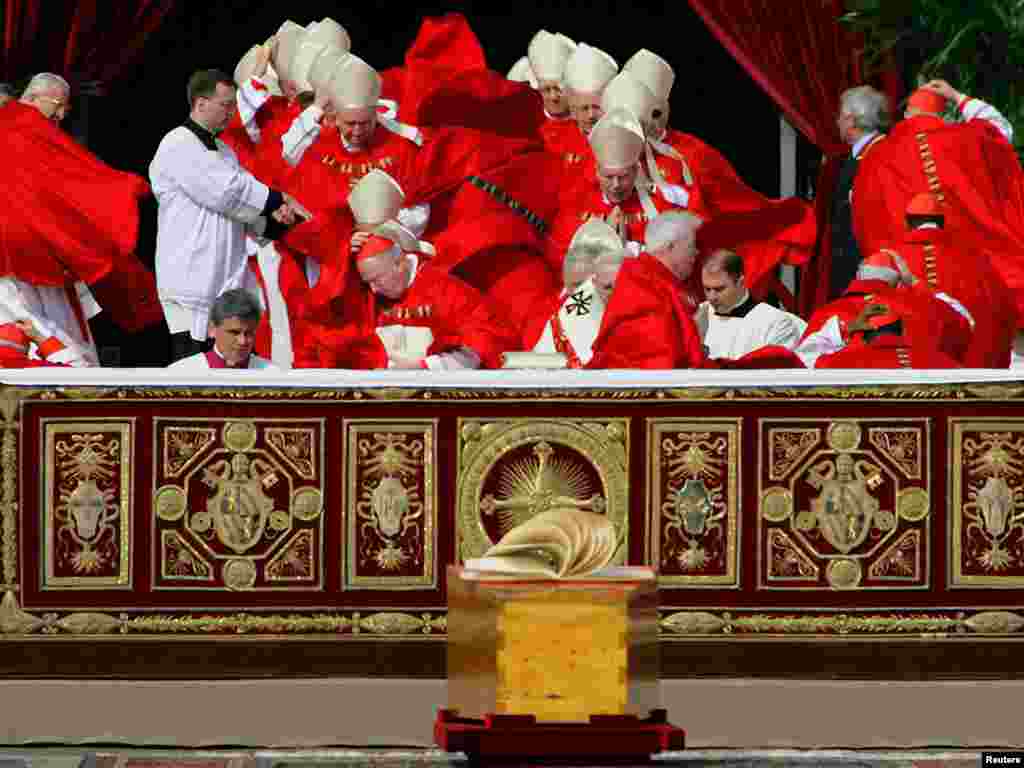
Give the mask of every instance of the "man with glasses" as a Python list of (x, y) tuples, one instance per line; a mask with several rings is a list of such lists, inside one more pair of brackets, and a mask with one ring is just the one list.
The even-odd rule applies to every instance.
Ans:
[(275, 240), (295, 222), (295, 212), (285, 201), (282, 193), (267, 186), (241, 167), (235, 152), (216, 136), (226, 127), (236, 108), (235, 86), (230, 76), (218, 70), (202, 70), (191, 76), (186, 93), (191, 111), (187, 120), (164, 137), (149, 168), (152, 187), (159, 205), (156, 256), (157, 286), (172, 340), (171, 360), (175, 361), (206, 350), (210, 308), (217, 296), (229, 289), (241, 287), (247, 275), (246, 235)]

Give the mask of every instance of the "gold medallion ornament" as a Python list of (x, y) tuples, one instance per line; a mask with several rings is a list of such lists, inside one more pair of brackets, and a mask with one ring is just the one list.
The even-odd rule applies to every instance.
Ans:
[(793, 512), (793, 500), (792, 493), (786, 488), (770, 488), (762, 493), (761, 506), (761, 513), (764, 519), (777, 523), (783, 522), (789, 519)]
[(229, 560), (224, 566), (223, 573), (223, 578), (225, 585), (232, 590), (248, 590), (254, 585), (257, 575), (256, 567), (252, 561), (244, 559)]
[(545, 511), (561, 508), (577, 508), (607, 515), (615, 525), (620, 537), (620, 544), (613, 560), (613, 564), (624, 564), (628, 548), (627, 421), (614, 418), (606, 422), (581, 422), (554, 420), (467, 421), (460, 424), (460, 474), (458, 497), (457, 553), (461, 560), (479, 557), (511, 529)]
[(323, 506), (323, 499), (322, 495), (318, 489), (308, 487), (300, 489), (293, 494), (291, 505), (292, 514), (300, 520), (308, 522), (316, 519), (321, 513)]
[(830, 447), (834, 450), (842, 452), (847, 452), (855, 450), (859, 447), (861, 441), (862, 433), (860, 426), (856, 422), (844, 421), (840, 421), (829, 427), (827, 434), (827, 440)]
[(153, 507), (158, 517), (162, 520), (172, 522), (179, 520), (186, 512), (187, 501), (184, 492), (177, 486), (164, 486), (158, 490), (153, 499)]
[(848, 559), (839, 559), (831, 562), (826, 570), (826, 579), (833, 588), (839, 590), (851, 589), (857, 587), (861, 580), (863, 571), (859, 561)]
[(252, 450), (256, 443), (258, 434), (256, 424), (250, 421), (235, 421), (226, 425), (223, 434), (224, 444), (231, 450), (237, 452), (246, 452)]
[(897, 498), (897, 513), (901, 519), (913, 522), (918, 522), (928, 516), (930, 511), (930, 498), (928, 493), (924, 488), (907, 488), (900, 492)]

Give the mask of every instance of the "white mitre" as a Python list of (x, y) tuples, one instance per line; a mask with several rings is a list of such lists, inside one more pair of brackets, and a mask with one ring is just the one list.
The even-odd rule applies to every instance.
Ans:
[(290, 78), (299, 92), (311, 91), (314, 87), (310, 79), (312, 69), (319, 56), (327, 50), (326, 46), (319, 44), (307, 42), (302, 42), (297, 49), (288, 66)]
[(608, 53), (581, 42), (566, 62), (564, 83), (567, 88), (578, 93), (600, 93), (607, 84), (618, 72), (618, 64)]
[(336, 21), (326, 16), (324, 19), (314, 24), (306, 33), (304, 37), (304, 42), (323, 45), (346, 52), (351, 51), (351, 39), (345, 28)]
[(506, 76), (506, 79), (515, 82), (526, 82), (536, 89), (539, 84), (537, 78), (530, 65), (529, 59), (524, 55), (515, 63)]
[(588, 138), (598, 166), (607, 170), (620, 170), (632, 167), (638, 162), (644, 150), (645, 141), (643, 128), (637, 117), (626, 109), (619, 108), (604, 114), (594, 127)]
[(646, 49), (641, 49), (629, 59), (623, 67), (623, 71), (627, 71), (649, 88), (659, 102), (668, 102), (675, 77), (674, 70), (665, 59)]
[(328, 88), (332, 104), (336, 110), (366, 108), (376, 108), (381, 95), (382, 83), (380, 76), (371, 66), (358, 56), (350, 53), (338, 66), (329, 82)]
[(282, 82), (291, 80), (290, 64), (307, 30), (294, 22), (289, 20), (284, 22), (275, 34), (276, 43), (272, 63)]
[(405, 200), (404, 192), (396, 180), (381, 169), (373, 169), (354, 186), (348, 198), (348, 203), (357, 224), (364, 228), (376, 227), (396, 218)]
[(655, 96), (648, 87), (628, 72), (624, 71), (618, 74), (608, 83), (602, 95), (601, 105), (603, 113), (608, 113), (620, 108), (625, 109), (637, 116), (642, 123), (651, 119), (653, 112), (659, 104)]
[(324, 47), (313, 62), (309, 70), (308, 80), (314, 91), (320, 93), (327, 90), (334, 75), (340, 68), (343, 63), (350, 55), (347, 51), (338, 48)]
[(528, 56), (529, 64), (538, 81), (546, 81), (563, 82), (567, 63), (577, 47), (571, 40), (563, 35), (554, 34), (542, 29), (535, 34), (528, 47)]

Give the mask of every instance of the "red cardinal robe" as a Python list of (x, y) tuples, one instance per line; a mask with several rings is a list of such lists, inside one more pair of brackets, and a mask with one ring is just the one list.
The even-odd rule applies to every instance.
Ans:
[(904, 239), (906, 206), (915, 195), (929, 191), (941, 196), (959, 215), (959, 227), (972, 245), (996, 254), (993, 265), (1016, 296), (1019, 328), (1024, 316), (1024, 173), (1014, 149), (994, 126), (980, 119), (961, 124), (949, 124), (937, 117), (920, 115), (902, 121), (861, 161), (852, 197), (852, 212), (854, 231), (862, 252), (868, 255), (886, 247), (897, 249)]
[(614, 289), (605, 311), (600, 332), (592, 347), (594, 355), (586, 367), (592, 369), (627, 368), (650, 369), (699, 368), (704, 364), (703, 345), (683, 297), (683, 286), (665, 266), (647, 253), (638, 257), (625, 259), (617, 276)]
[[(1015, 335), (1013, 319), (1016, 314), (1015, 297), (993, 265), (997, 258), (982, 249), (971, 247), (966, 232), (954, 230), (920, 229), (906, 233), (906, 240), (898, 250), (913, 274), (925, 282), (934, 291), (943, 292), (964, 305), (975, 321), (972, 341), (963, 362), (968, 368), (1008, 368)], [(947, 219), (947, 226), (953, 223)]]
[(147, 270), (135, 255), (139, 224), (138, 201), (151, 193), (148, 185), (141, 177), (112, 169), (79, 144), (35, 108), (13, 101), (0, 108), (0, 154), (3, 158), (3, 181), (0, 185), (0, 199), (4, 212), (0, 235), (0, 276), (11, 276), (34, 285), (57, 286), (80, 280), (89, 285), (95, 298), (119, 326), (128, 331), (138, 330), (163, 319), (153, 274)]
[(416, 38), (405, 55), (404, 66), (382, 72), (383, 97), (399, 103), (398, 120), (422, 127), (452, 126), (476, 129), (506, 136), (536, 139), (545, 120), (542, 97), (527, 84), (508, 81), (504, 76), (488, 68), (483, 48), (465, 17), (457, 13), (425, 18)]
[[(819, 357), (814, 367), (851, 368), (960, 367), (970, 343), (971, 331), (966, 319), (945, 302), (939, 299), (926, 287), (892, 288), (881, 281), (866, 281), (854, 280), (843, 297), (820, 308), (811, 318), (805, 336), (821, 329), (832, 316), (838, 316), (842, 325), (849, 325), (870, 304), (884, 304), (902, 323), (903, 330), (900, 336), (882, 335), (867, 343), (863, 334), (855, 333), (843, 350)], [(907, 349), (916, 352), (916, 356), (906, 357)], [(954, 361), (955, 365), (947, 365), (948, 360)]]

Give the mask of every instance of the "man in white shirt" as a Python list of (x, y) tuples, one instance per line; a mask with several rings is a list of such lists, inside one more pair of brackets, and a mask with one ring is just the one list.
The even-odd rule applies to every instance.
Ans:
[(733, 251), (721, 249), (712, 253), (703, 266), (701, 276), (707, 300), (698, 307), (696, 321), (711, 359), (737, 359), (765, 346), (782, 346), (791, 350), (797, 346), (806, 328), (806, 322), (794, 315), (753, 299), (744, 282), (743, 259)]
[(230, 76), (216, 70), (203, 70), (194, 74), (188, 84), (189, 119), (164, 137), (149, 168), (151, 184), (159, 205), (156, 256), (157, 287), (172, 339), (172, 360), (178, 360), (203, 349), (211, 304), (220, 293), (241, 284), (247, 269), (246, 235), (250, 233), (266, 240), (275, 240), (297, 219), (281, 192), (269, 188), (241, 167), (234, 152), (215, 136), (227, 125), (236, 107), (235, 86)]
[(169, 368), (184, 372), (223, 368), (232, 369), (267, 370), (279, 370), (275, 365), (253, 353), (256, 328), (262, 313), (257, 300), (244, 289), (232, 289), (221, 294), (210, 307), (208, 333), (213, 339), (213, 345), (210, 350), (189, 356), (171, 364)]

